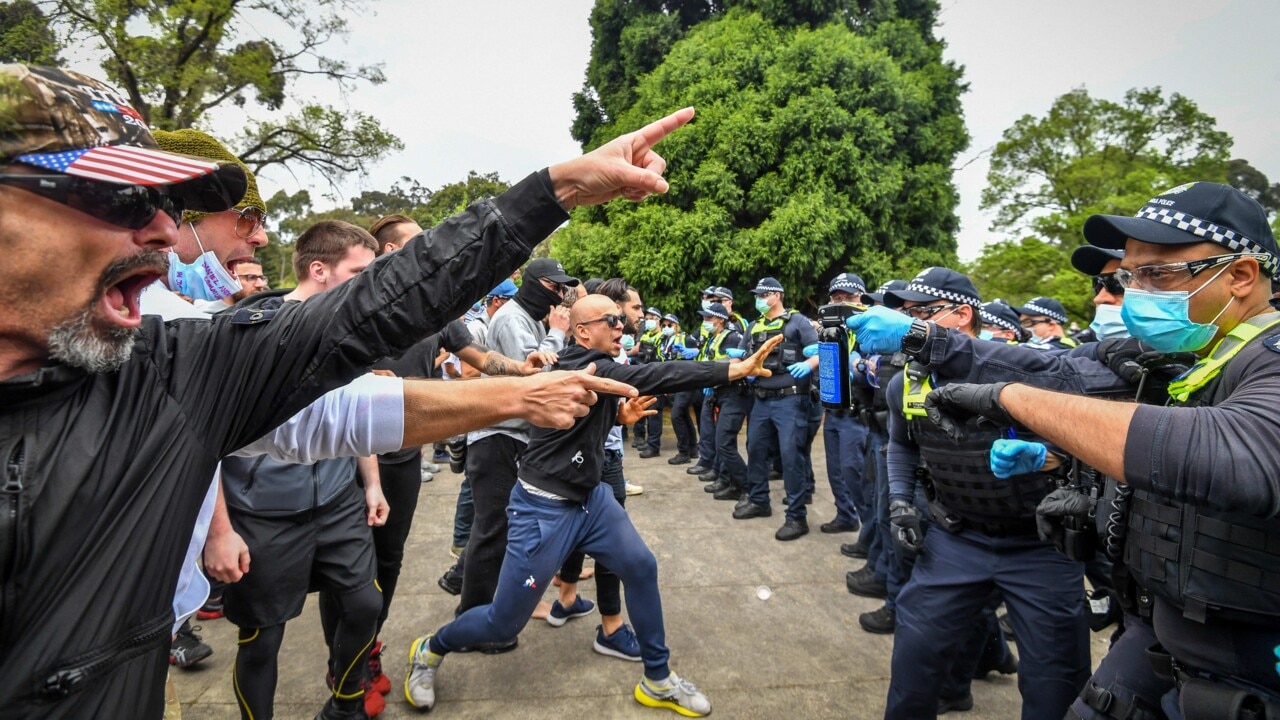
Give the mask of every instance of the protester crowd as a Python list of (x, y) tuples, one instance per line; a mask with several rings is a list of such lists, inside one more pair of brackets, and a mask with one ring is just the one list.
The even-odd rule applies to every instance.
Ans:
[[(0, 294), (12, 312), (0, 324), (0, 450), (6, 461), (0, 524), (0, 697), (5, 717), (178, 717), (165, 695), (165, 668), (190, 669), (213, 654), (190, 621), (231, 621), (239, 632), (231, 683), (243, 718), (272, 718), (284, 629), (315, 591), (329, 660), (322, 719), (376, 717), (392, 696), (430, 711), (448, 653), (512, 651), (531, 617), (556, 625), (599, 613), (592, 649), (606, 658), (638, 663), (637, 703), (697, 718), (712, 713), (709, 695), (670, 667), (656, 560), (628, 518), (626, 500), (644, 492), (623, 476), (624, 451), (695, 477), (732, 523), (774, 517), (773, 482), (783, 497), (775, 539), (803, 543), (817, 481), (812, 449), (820, 431), (835, 515), (818, 526), (826, 534), (859, 533), (839, 551), (864, 563), (845, 577), (849, 593), (884, 600), (859, 626), (894, 639), (886, 718), (920, 718), (973, 709), (972, 680), (992, 673), (1017, 674), (1024, 718), (1280, 718), (1280, 456), (1280, 331), (1271, 299), (1280, 253), (1261, 206), (1232, 187), (1201, 181), (1166, 190), (1130, 217), (1094, 215), (1071, 262), (1095, 293), (1093, 322), (1074, 333), (1065, 306), (1053, 297), (985, 301), (965, 274), (939, 266), (868, 288), (857, 268), (829, 267), (826, 301), (808, 314), (767, 267), (753, 287), (689, 287), (693, 317), (651, 306), (626, 278), (577, 279), (554, 258), (526, 259), (573, 207), (664, 192), (663, 160), (651, 147), (693, 117), (688, 108), (567, 162), (551, 166), (430, 230), (396, 214), (365, 227), (321, 221), (298, 236), (292, 260), (297, 287), (272, 290), (256, 258), (270, 213), (251, 172), (215, 138), (196, 130), (150, 132), (119, 94), (99, 81), (61, 69), (5, 65), (0, 185)], [(462, 477), (449, 549), (456, 559), (437, 584), (460, 600), (454, 618), (423, 618), (402, 680), (378, 637), (392, 607), (420, 489), (447, 465)], [(1091, 673), (1088, 633), (1110, 628), (1112, 650)], [(51, 276), (50, 251), (71, 261)], [(596, 598), (578, 591), (594, 571)]]

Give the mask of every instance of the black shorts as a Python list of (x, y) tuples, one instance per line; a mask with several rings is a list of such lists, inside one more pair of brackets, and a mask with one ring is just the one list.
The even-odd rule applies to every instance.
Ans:
[(228, 619), (239, 627), (268, 627), (286, 622), (301, 613), (307, 593), (318, 591), (345, 593), (361, 589), (375, 581), (376, 565), (371, 529), (368, 525), (363, 490), (353, 481), (349, 487), (324, 506), (312, 513), (283, 517), (261, 517), (230, 510), (230, 521), (249, 547), (251, 569), (239, 582), (228, 585), (224, 594), (225, 612)]

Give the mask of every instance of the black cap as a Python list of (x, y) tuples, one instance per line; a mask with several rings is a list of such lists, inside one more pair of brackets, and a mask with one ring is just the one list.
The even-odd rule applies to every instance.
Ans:
[(749, 292), (754, 295), (760, 295), (771, 292), (784, 293), (783, 285), (775, 278), (766, 276), (761, 279), (755, 288)]
[(713, 294), (717, 297), (734, 300), (734, 296), (731, 290), (723, 286), (716, 286)]
[(907, 288), (907, 282), (902, 280), (890, 280), (882, 285), (873, 293), (862, 293), (861, 300), (863, 304), (878, 304), (883, 305), (885, 301), (885, 294), (890, 291), (897, 290), (901, 290)]
[(859, 297), (866, 292), (866, 287), (864, 282), (858, 275), (851, 273), (841, 273), (832, 279), (829, 285), (829, 293), (840, 291), (849, 293)]
[(713, 297), (717, 296), (719, 288), (713, 285), (712, 285), (701, 291), (700, 295), (705, 296), (709, 296)]
[(1031, 299), (1021, 306), (1017, 306), (1013, 308), (1020, 316), (1045, 316), (1060, 323), (1066, 323), (1068, 318), (1064, 306), (1057, 300), (1049, 297), (1042, 296)]
[(980, 305), (979, 312), (981, 322), (1017, 332), (1020, 332), (1020, 319), (1018, 313), (1009, 305), (1002, 300), (997, 299)]
[(1123, 249), (1111, 249), (1098, 247), (1091, 245), (1083, 245), (1072, 251), (1071, 262), (1075, 269), (1086, 275), (1092, 276), (1100, 274), (1107, 263), (1113, 260), (1123, 259), (1124, 255)]
[(931, 267), (918, 274), (904, 289), (887, 291), (884, 295), (885, 304), (891, 308), (900, 308), (908, 301), (923, 303), (944, 300), (970, 305), (977, 309), (981, 304), (980, 296), (972, 282), (964, 275), (951, 269), (940, 267)]
[(1192, 182), (1167, 190), (1151, 200), (1132, 217), (1105, 215), (1093, 215), (1086, 220), (1083, 230), (1086, 240), (1092, 245), (1104, 248), (1123, 249), (1128, 238), (1152, 244), (1175, 245), (1203, 242), (1215, 242), (1233, 253), (1260, 253), (1269, 256), (1260, 263), (1268, 275), (1274, 277), (1280, 265), (1280, 250), (1268, 222), (1267, 213), (1258, 202), (1238, 190), (1227, 185), (1208, 182)]
[(680, 321), (675, 315), (671, 314), (666, 314), (661, 318), (665, 321), (679, 325)]
[(707, 310), (699, 310), (697, 314), (705, 318), (715, 317), (725, 320), (729, 320), (729, 314), (726, 308), (720, 303), (716, 302), (712, 302)]
[(524, 273), (535, 279), (546, 279), (552, 282), (573, 286), (580, 284), (578, 279), (566, 274), (562, 265), (559, 261), (551, 258), (538, 258), (531, 261), (524, 269)]

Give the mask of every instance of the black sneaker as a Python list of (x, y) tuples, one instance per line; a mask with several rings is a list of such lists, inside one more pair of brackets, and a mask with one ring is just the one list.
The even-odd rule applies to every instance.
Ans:
[(457, 570), (457, 565), (455, 564), (440, 577), (437, 584), (442, 589), (447, 593), (455, 596), (460, 595), (462, 588), (462, 576)]
[(850, 593), (864, 597), (882, 599), (887, 597), (887, 588), (884, 583), (875, 580), (874, 573), (868, 566), (856, 571), (846, 573), (846, 587)]
[(686, 469), (685, 473), (692, 475), (700, 475), (714, 469), (710, 467), (702, 465), (700, 461), (692, 467)]
[(808, 534), (809, 528), (806, 521), (802, 520), (786, 520), (784, 524), (775, 534), (775, 539), (781, 541), (791, 541)]
[(846, 543), (840, 545), (840, 551), (842, 555), (857, 559), (867, 559), (867, 550), (856, 543)]
[(169, 659), (170, 664), (182, 669), (188, 669), (212, 655), (213, 651), (209, 645), (203, 643), (201, 637), (194, 632), (201, 627), (184, 623), (177, 633), (171, 644), (171, 649)]
[(678, 454), (668, 460), (668, 464), (673, 465), (681, 465), (690, 463), (692, 460), (686, 453), (680, 452)]
[(830, 522), (824, 523), (820, 526), (820, 531), (825, 534), (833, 534), (851, 532), (857, 531), (859, 527), (856, 523), (852, 524), (838, 520), (834, 520)]
[(700, 475), (699, 474), (698, 479), (703, 482), (715, 482), (720, 476), (718, 472), (714, 470), (710, 470)]
[(939, 699), (938, 706), (938, 714), (940, 715), (955, 711), (958, 712), (967, 712), (973, 708), (973, 698), (971, 694), (967, 694), (961, 698), (949, 699)]
[(366, 713), (363, 701), (357, 702), (349, 709), (342, 709), (338, 707), (334, 698), (330, 697), (320, 712), (315, 716), (315, 720), (367, 720), (370, 716)]
[(896, 626), (896, 610), (884, 606), (874, 611), (859, 614), (859, 623), (864, 631), (875, 634), (893, 634)]
[(659, 455), (659, 451), (646, 446), (639, 454), (639, 458), (646, 459), (656, 457)]
[(727, 501), (732, 500), (736, 501), (741, 499), (743, 495), (741, 488), (739, 486), (729, 483), (723, 488), (713, 494), (713, 499), (718, 500)]
[(746, 504), (735, 508), (732, 515), (734, 519), (748, 519), (760, 517), (768, 517), (772, 515), (772, 511), (770, 507), (753, 504), (748, 501)]
[(715, 481), (707, 484), (702, 488), (705, 493), (717, 493), (724, 489), (733, 486), (726, 478), (720, 478)]

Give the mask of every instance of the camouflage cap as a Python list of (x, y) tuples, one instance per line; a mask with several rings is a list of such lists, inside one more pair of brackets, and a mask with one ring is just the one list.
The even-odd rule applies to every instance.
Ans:
[(59, 68), (10, 64), (0, 66), (0, 163), (22, 163), (52, 171), (108, 183), (167, 187), (170, 193), (182, 199), (187, 208), (210, 213), (228, 209), (241, 199), (247, 186), (244, 171), (235, 163), (210, 161), (161, 151), (140, 115), (116, 90), (93, 78)]
[[(175, 153), (222, 162), (235, 163), (244, 171), (247, 183), (243, 197), (234, 207), (241, 210), (253, 206), (266, 213), (267, 209), (258, 189), (255, 176), (236, 156), (231, 153), (217, 140), (208, 134), (196, 129), (183, 129), (175, 131), (155, 130), (153, 134), (159, 148), (166, 152)], [(183, 216), (183, 222), (196, 222), (209, 214), (187, 210)]]

